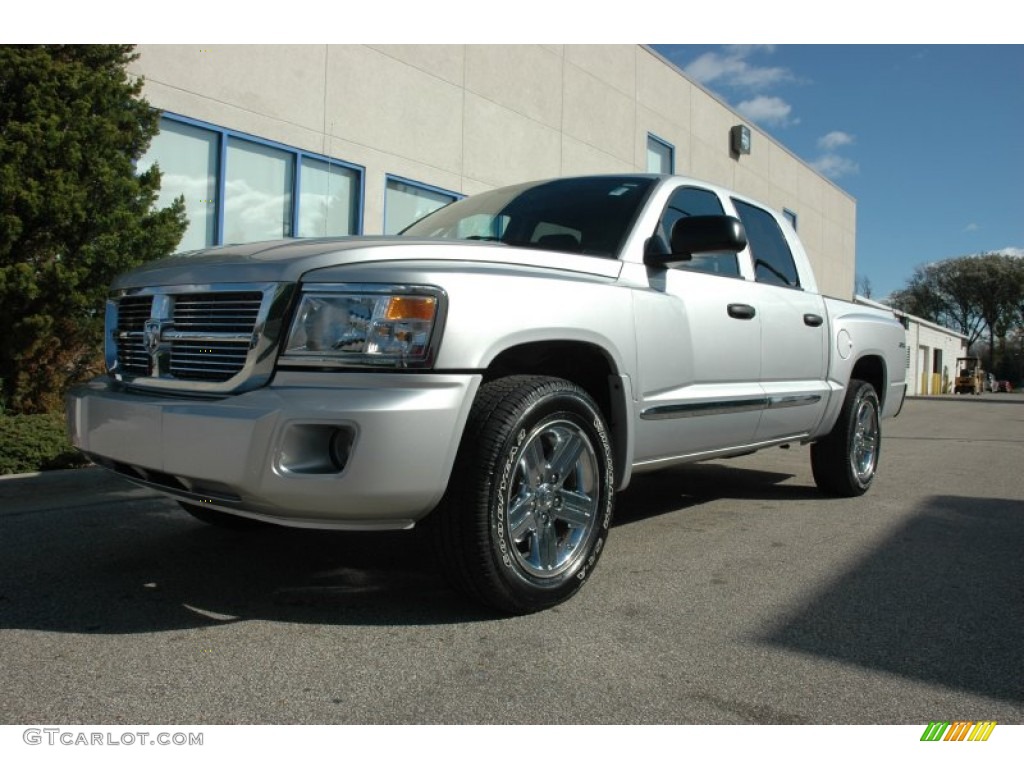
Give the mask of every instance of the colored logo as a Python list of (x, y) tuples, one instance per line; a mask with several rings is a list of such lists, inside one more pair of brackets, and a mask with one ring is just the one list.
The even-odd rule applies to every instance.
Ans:
[(930, 721), (921, 737), (920, 741), (987, 741), (998, 722), (994, 721)]

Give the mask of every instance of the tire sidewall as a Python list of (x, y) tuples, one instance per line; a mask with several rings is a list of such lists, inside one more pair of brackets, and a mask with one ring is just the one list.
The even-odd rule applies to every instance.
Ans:
[[(851, 485), (862, 493), (869, 489), (876, 475), (880, 459), (881, 442), (880, 437), (880, 406), (877, 394), (872, 386), (867, 383), (862, 383), (851, 402), (851, 406), (847, 416), (847, 427), (845, 463)], [(861, 479), (854, 468), (854, 447), (857, 431), (857, 416), (864, 402), (869, 402), (874, 412), (874, 419), (877, 435), (874, 460), (871, 473), (866, 479)]]
[[(512, 425), (496, 456), (492, 486), (488, 497), (488, 508), (491, 555), (495, 562), (498, 578), (517, 602), (536, 607), (545, 607), (562, 601), (581, 588), (592, 572), (603, 549), (612, 519), (614, 500), (614, 469), (610, 436), (601, 414), (591, 400), (566, 382), (562, 386), (539, 392), (534, 402), (524, 409)], [(508, 539), (507, 520), (509, 497), (523, 448), (538, 426), (559, 421), (570, 422), (586, 435), (597, 459), (598, 467), (598, 520), (584, 542), (582, 555), (563, 573), (550, 577), (539, 577), (524, 570), (511, 550), (513, 543)]]

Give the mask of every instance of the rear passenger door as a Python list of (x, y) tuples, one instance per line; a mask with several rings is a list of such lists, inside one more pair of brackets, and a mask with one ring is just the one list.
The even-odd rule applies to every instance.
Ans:
[(828, 327), (824, 301), (818, 293), (804, 290), (783, 226), (787, 226), (774, 214), (749, 202), (733, 199), (733, 203), (747, 233), (748, 245), (757, 285), (757, 306), (761, 321), (760, 377), (766, 401), (756, 432), (756, 441), (770, 440), (805, 434), (814, 428), (821, 419), (827, 400), (827, 347)]

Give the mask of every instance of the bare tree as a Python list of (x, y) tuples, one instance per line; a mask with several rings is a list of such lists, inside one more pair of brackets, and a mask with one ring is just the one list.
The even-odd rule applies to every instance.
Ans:
[(861, 274), (857, 276), (856, 281), (855, 293), (868, 299), (872, 298), (872, 293), (873, 291), (871, 279), (866, 275)]

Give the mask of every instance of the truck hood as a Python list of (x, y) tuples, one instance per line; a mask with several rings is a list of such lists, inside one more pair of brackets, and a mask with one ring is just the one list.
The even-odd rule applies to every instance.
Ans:
[(145, 265), (120, 276), (112, 286), (114, 290), (168, 285), (203, 285), (217, 283), (246, 283), (297, 282), (309, 271), (329, 267), (397, 261), (424, 263), (428, 261), (449, 262), (453, 261), (515, 265), (613, 278), (618, 276), (622, 265), (619, 260), (508, 246), (498, 243), (445, 240), (416, 240), (404, 237), (355, 236), (323, 239), (293, 239), (217, 247), (180, 254)]

